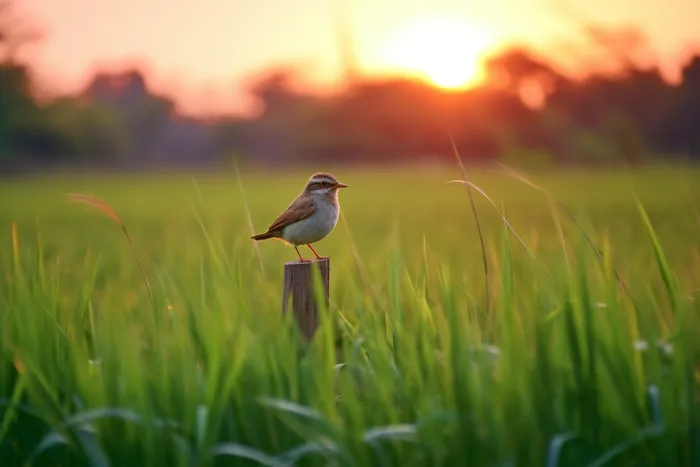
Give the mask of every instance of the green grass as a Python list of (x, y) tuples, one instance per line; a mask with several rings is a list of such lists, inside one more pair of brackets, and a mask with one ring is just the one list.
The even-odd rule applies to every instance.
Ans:
[[(381, 465), (700, 465), (700, 410), (696, 364), (700, 355), (697, 315), (700, 310), (700, 189), (698, 169), (650, 168), (631, 170), (539, 172), (527, 175), (570, 209), (600, 252), (602, 263), (574, 222), (542, 193), (497, 171), (473, 173), (472, 181), (487, 193), (534, 255), (533, 259), (503, 224), (493, 206), (473, 190), (488, 259), (490, 299), (487, 306), (482, 255), (466, 185), (439, 185), (460, 177), (459, 170), (383, 171), (331, 170), (351, 187), (341, 192), (342, 217), (334, 233), (315, 248), (331, 258), (331, 304), (312, 343), (304, 346), (292, 321), (281, 317), (282, 264), (295, 259), (294, 250), (274, 240), (255, 245), (235, 174), (46, 177), (0, 182), (0, 460), (9, 465)], [(246, 173), (240, 177), (256, 234), (296, 196), (309, 172), (278, 174)], [(66, 199), (69, 192), (90, 193), (110, 204), (126, 225), (153, 291), (153, 304), (131, 248), (117, 223)]]

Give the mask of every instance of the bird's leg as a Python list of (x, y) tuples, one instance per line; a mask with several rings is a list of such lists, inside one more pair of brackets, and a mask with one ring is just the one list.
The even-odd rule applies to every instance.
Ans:
[(306, 246), (313, 252), (317, 259), (327, 259), (327, 257), (323, 257), (319, 256), (316, 252), (311, 246), (307, 244)]
[(310, 262), (310, 260), (307, 260), (303, 259), (299, 251), (297, 246), (295, 246), (295, 249), (299, 257), (300, 262)]

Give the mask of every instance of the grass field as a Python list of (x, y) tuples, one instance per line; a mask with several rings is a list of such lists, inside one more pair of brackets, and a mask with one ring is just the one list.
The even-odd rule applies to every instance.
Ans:
[[(332, 235), (317, 245), (317, 252), (331, 257), (331, 304), (311, 345), (303, 346), (292, 322), (281, 318), (282, 263), (296, 259), (294, 250), (275, 240), (253, 244), (246, 203), (255, 233), (261, 232), (300, 190), (311, 171), (281, 174), (243, 173), (239, 187), (235, 173), (204, 175), (57, 176), (0, 181), (0, 464), (120, 466), (299, 465), (468, 465), (472, 466), (700, 465), (700, 386), (696, 367), (700, 354), (700, 169), (648, 168), (634, 170), (533, 172), (526, 175), (569, 209), (599, 250), (602, 262), (573, 220), (544, 194), (502, 172), (474, 172), (472, 180), (487, 193), (535, 257), (530, 256), (484, 197), (473, 191), (488, 257), (488, 297), (479, 238), (465, 184), (440, 185), (460, 176), (459, 170), (362, 171), (341, 169), (331, 171), (351, 187), (341, 192), (342, 218)], [(116, 221), (67, 200), (68, 192), (90, 193), (110, 204), (125, 223), (153, 291), (153, 304), (130, 246)]]

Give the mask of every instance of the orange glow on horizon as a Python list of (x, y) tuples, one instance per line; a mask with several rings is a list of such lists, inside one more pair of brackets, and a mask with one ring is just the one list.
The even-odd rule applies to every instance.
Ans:
[(449, 89), (456, 89), (470, 87), (479, 83), (483, 77), (483, 60), (489, 48), (495, 45), (490, 33), (485, 29), (474, 26), (465, 21), (444, 17), (436, 17), (417, 21), (399, 29), (391, 38), (383, 49), (381, 60), (391, 67), (405, 73), (422, 76), (438, 87)]
[[(343, 88), (344, 65), (337, 32), (327, 0), (282, 1), (278, 0), (204, 1), (196, 9), (187, 0), (93, 0), (22, 0), (17, 3), (17, 17), (31, 29), (39, 29), (44, 37), (23, 53), (43, 94), (51, 96), (80, 91), (99, 68), (115, 70), (137, 62), (144, 71), (150, 88), (174, 98), (183, 112), (200, 115), (234, 112), (249, 113), (252, 100), (246, 82), (270, 66), (299, 64), (305, 73), (301, 79), (311, 91)], [(476, 87), (485, 81), (484, 60), (506, 44), (524, 44), (542, 52), (552, 62), (562, 62), (578, 74), (585, 74), (590, 68), (588, 62), (605, 61), (605, 52), (585, 34), (587, 24), (616, 28), (622, 24), (637, 28), (649, 38), (649, 43), (665, 74), (676, 76), (688, 58), (690, 47), (699, 50), (697, 20), (700, 15), (700, 3), (696, 0), (651, 0), (642, 3), (626, 0), (614, 3), (592, 0), (573, 11), (547, 2), (524, 3), (513, 0), (491, 0), (487, 2), (404, 2), (400, 0), (339, 0), (347, 35), (346, 40), (356, 75), (372, 78), (401, 75), (416, 78), (443, 88), (461, 89)]]

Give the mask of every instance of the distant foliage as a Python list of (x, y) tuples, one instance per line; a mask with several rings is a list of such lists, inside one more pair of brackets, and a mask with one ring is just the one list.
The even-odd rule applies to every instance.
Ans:
[[(264, 73), (248, 88), (260, 111), (252, 117), (233, 116), (205, 120), (180, 116), (173, 98), (155, 93), (140, 70), (128, 69), (118, 73), (98, 72), (81, 92), (40, 104), (34, 94), (29, 65), (17, 61), (14, 54), (0, 54), (0, 163), (35, 162), (148, 165), (208, 165), (230, 160), (231, 154), (250, 163), (274, 165), (332, 160), (361, 164), (427, 160), (453, 162), (451, 135), (464, 158), (475, 160), (502, 159), (525, 164), (534, 163), (534, 154), (545, 155), (537, 164), (639, 162), (655, 157), (700, 157), (700, 136), (696, 129), (700, 116), (700, 53), (690, 58), (683, 68), (680, 85), (667, 83), (656, 66), (640, 65), (631, 58), (640, 47), (640, 35), (634, 31), (611, 32), (593, 26), (587, 30), (594, 43), (604, 48), (620, 65), (615, 73), (594, 72), (578, 80), (557, 69), (548, 59), (520, 46), (504, 51), (487, 62), (487, 84), (467, 91), (447, 91), (410, 79), (373, 80), (356, 78), (341, 94), (323, 96), (301, 90), (295, 69), (273, 68)], [(9, 27), (6, 10), (0, 8), (0, 45), (14, 52), (26, 36)]]

